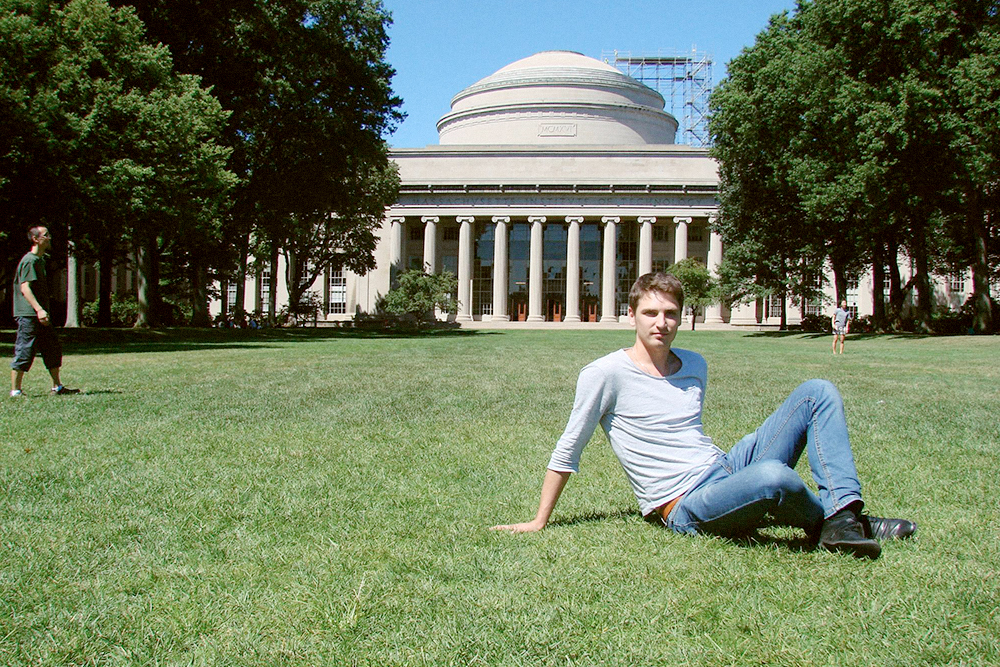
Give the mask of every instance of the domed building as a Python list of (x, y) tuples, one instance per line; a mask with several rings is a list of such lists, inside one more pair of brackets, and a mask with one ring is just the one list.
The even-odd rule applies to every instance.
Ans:
[[(458, 278), (459, 321), (498, 327), (510, 322), (619, 323), (627, 313), (627, 292), (638, 275), (696, 256), (714, 272), (722, 258), (722, 243), (709, 229), (717, 212), (718, 172), (706, 149), (676, 144), (677, 120), (664, 110), (664, 99), (655, 91), (602, 62), (575, 52), (547, 51), (514, 62), (455, 94), (449, 112), (438, 121), (439, 145), (390, 151), (402, 177), (398, 201), (388, 210), (375, 253), (376, 269), (361, 277), (347, 272), (330, 272), (312, 289), (320, 295), (327, 321), (349, 320), (357, 314), (372, 312), (399, 272), (409, 269), (453, 272)], [(707, 323), (776, 326), (785, 305), (778, 296), (731, 310), (710, 306), (701, 318)], [(278, 258), (248, 283), (246, 310), (265, 313), (287, 302), (283, 273), (282, 260)], [(938, 300), (956, 309), (969, 294), (968, 271), (939, 280)], [(872, 281), (863, 276), (846, 287), (849, 307), (855, 316), (871, 314)], [(833, 295), (827, 284), (826, 299), (800, 305), (800, 314), (828, 316)], [(213, 315), (234, 309), (236, 290), (233, 284), (221, 286), (227, 302), (214, 304)], [(797, 323), (800, 316), (789, 308), (788, 323)], [(901, 274), (910, 273), (900, 256)]]
[[(321, 296), (327, 320), (348, 320), (360, 313), (371, 313), (398, 273), (410, 269), (453, 272), (458, 278), (459, 321), (501, 324), (508, 322), (618, 323), (626, 317), (628, 291), (638, 274), (666, 267), (685, 257), (697, 257), (714, 270), (723, 257), (720, 239), (708, 229), (717, 208), (718, 169), (706, 149), (675, 144), (678, 121), (664, 110), (663, 96), (604, 62), (574, 52), (546, 51), (514, 62), (455, 94), (449, 112), (438, 121), (439, 144), (390, 151), (402, 178), (398, 201), (388, 210), (375, 253), (376, 269), (363, 276), (334, 271), (312, 288)], [(254, 305), (246, 310), (266, 311), (270, 293), (279, 305), (286, 299), (283, 282), (270, 279), (283, 274), (279, 265), (256, 277)], [(710, 306), (703, 318), (708, 323), (740, 320), (741, 315)]]
[[(692, 255), (714, 268), (721, 259), (721, 244), (707, 227), (716, 210), (717, 170), (706, 149), (674, 144), (678, 121), (665, 111), (663, 96), (607, 64), (578, 53), (550, 50), (516, 61), (454, 95), (450, 112), (438, 121), (439, 145), (392, 150), (401, 178), (399, 201), (389, 209), (376, 259), (379, 268), (365, 277), (345, 277), (338, 293), (344, 305), (331, 304), (331, 319), (371, 310), (398, 271), (414, 268), (454, 272), (459, 278), (459, 321), (616, 322), (627, 313), (627, 291), (637, 275)], [(709, 310), (707, 321), (723, 322), (721, 310)]]

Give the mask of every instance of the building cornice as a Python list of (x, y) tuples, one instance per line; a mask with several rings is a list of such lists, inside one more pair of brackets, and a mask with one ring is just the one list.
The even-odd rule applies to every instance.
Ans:
[(525, 145), (456, 145), (431, 145), (420, 148), (392, 148), (389, 154), (391, 159), (409, 159), (423, 157), (496, 157), (500, 155), (507, 157), (597, 157), (604, 158), (657, 157), (692, 158), (710, 159), (708, 148), (674, 144), (659, 144), (640, 146), (602, 145), (551, 146)]

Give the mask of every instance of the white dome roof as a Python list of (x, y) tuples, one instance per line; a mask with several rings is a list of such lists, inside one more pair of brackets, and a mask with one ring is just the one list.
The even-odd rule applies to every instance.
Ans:
[(452, 100), (451, 112), (442, 117), (437, 126), (441, 145), (628, 145), (673, 144), (677, 126), (677, 120), (664, 111), (664, 100), (659, 93), (620, 72), (613, 66), (575, 52), (546, 51), (512, 63), (458, 93)]

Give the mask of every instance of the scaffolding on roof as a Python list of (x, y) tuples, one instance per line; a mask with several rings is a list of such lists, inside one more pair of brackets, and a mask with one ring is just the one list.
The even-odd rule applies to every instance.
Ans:
[(677, 143), (695, 146), (706, 146), (710, 144), (708, 125), (709, 99), (712, 88), (712, 60), (710, 55), (694, 50), (685, 54), (659, 51), (655, 53), (635, 55), (631, 52), (614, 50), (602, 52), (602, 60), (618, 69), (627, 75), (658, 91), (665, 99), (667, 109), (679, 122)]

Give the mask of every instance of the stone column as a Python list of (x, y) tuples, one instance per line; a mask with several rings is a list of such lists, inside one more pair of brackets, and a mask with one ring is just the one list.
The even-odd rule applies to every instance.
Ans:
[(688, 226), (691, 222), (691, 217), (674, 217), (673, 220), (676, 226), (675, 246), (674, 257), (674, 263), (678, 262), (688, 257)]
[(640, 226), (639, 235), (639, 252), (638, 275), (643, 275), (652, 271), (652, 226), (656, 221), (656, 217), (639, 217), (638, 222)]
[(389, 258), (390, 268), (390, 283), (394, 282), (397, 275), (404, 270), (403, 263), (404, 249), (403, 242), (405, 227), (405, 217), (392, 217), (389, 219), (390, 227)]
[(583, 221), (583, 216), (566, 216), (565, 220), (568, 224), (567, 258), (566, 269), (566, 315), (563, 321), (576, 323), (581, 321), (580, 312), (580, 225)]
[[(707, 267), (710, 273), (714, 278), (718, 279), (718, 270), (723, 257), (721, 236), (716, 232), (710, 230), (708, 259), (708, 263)], [(706, 307), (705, 314), (705, 324), (715, 324), (724, 323), (721, 304), (716, 303)], [(715, 217), (709, 217), (708, 223), (710, 228), (714, 225)]]
[(495, 216), (491, 219), (495, 224), (493, 283), (493, 297), (491, 321), (509, 321), (509, 316), (507, 312), (508, 286), (508, 225), (511, 219), (506, 216)]
[(617, 274), (616, 265), (616, 231), (617, 225), (620, 221), (620, 217), (605, 216), (601, 218), (604, 225), (604, 236), (602, 274), (601, 322), (618, 322), (615, 299)]
[(529, 260), (529, 285), (528, 322), (540, 322), (546, 320), (542, 311), (543, 289), (543, 228), (546, 220), (546, 216), (529, 216), (528, 220), (531, 225)]
[(436, 248), (438, 216), (425, 216), (420, 219), (425, 224), (424, 233), (423, 262), (423, 270), (428, 273), (433, 274), (437, 272), (437, 255)]
[(456, 221), (460, 224), (459, 237), (458, 266), (458, 294), (459, 308), (456, 321), (472, 321), (472, 226), (475, 220), (474, 216), (457, 216)]

